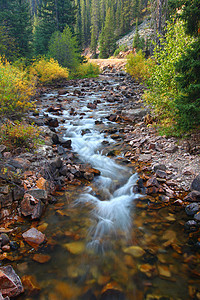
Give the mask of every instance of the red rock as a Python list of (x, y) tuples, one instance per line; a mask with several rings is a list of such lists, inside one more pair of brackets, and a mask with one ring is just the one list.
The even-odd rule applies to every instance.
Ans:
[(1, 292), (0, 294), (0, 300), (9, 300), (11, 299), (7, 296), (4, 298)]
[(23, 292), (23, 287), (21, 281), (19, 277), (15, 272), (12, 267), (12, 266), (8, 265), (10, 266), (0, 267), (0, 291), (3, 296), (13, 297), (17, 296)]
[(87, 108), (94, 109), (96, 109), (97, 105), (93, 103), (88, 103), (87, 106)]
[(153, 177), (149, 178), (149, 179), (146, 183), (146, 187), (158, 187), (159, 189), (160, 186), (156, 178), (157, 177)]
[(30, 194), (26, 194), (25, 193), (24, 198), (21, 203), (21, 211), (24, 216), (31, 216), (32, 219), (37, 219), (41, 217), (43, 209), (42, 201), (35, 198), (31, 195)]
[(42, 233), (35, 228), (32, 228), (22, 234), (23, 237), (26, 242), (32, 246), (34, 244), (38, 245), (42, 244), (45, 240), (45, 234)]

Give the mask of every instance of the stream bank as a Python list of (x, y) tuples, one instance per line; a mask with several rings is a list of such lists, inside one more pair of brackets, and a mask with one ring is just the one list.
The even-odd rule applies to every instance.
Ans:
[[(198, 259), (198, 219), (190, 224), (187, 229), (194, 247), (186, 247), (187, 235), (183, 230), (187, 217), (180, 218), (180, 213), (184, 212), (184, 207), (192, 200), (199, 201), (198, 186), (199, 156), (187, 153), (187, 145), (177, 144), (177, 140), (158, 136), (155, 129), (151, 127), (148, 112), (140, 101), (143, 88), (122, 72), (118, 76), (112, 67), (103, 70), (108, 75), (97, 79), (76, 80), (68, 82), (66, 87), (57, 89), (47, 89), (37, 102), (39, 115), (31, 117), (42, 129), (45, 142), (35, 154), (24, 153), (14, 157), (3, 148), (2, 157), (1, 177), (3, 181), (1, 192), (1, 233), (8, 233), (9, 239), (2, 249), (1, 259), (3, 268), (10, 262), (19, 273), (26, 291), (25, 296), (34, 299), (57, 299), (56, 294), (63, 299), (108, 299), (112, 296), (124, 299), (178, 299), (186, 299), (176, 291), (176, 297), (167, 295), (167, 288), (161, 287), (159, 293), (156, 289), (157, 281), (174, 282), (182, 271), (172, 261), (169, 268), (166, 260), (169, 254), (178, 255), (179, 259), (183, 256), (185, 272), (191, 273), (198, 278), (198, 267), (193, 269), (193, 265)], [(111, 234), (112, 244), (108, 243), (110, 230), (102, 235), (91, 226), (88, 214), (91, 204), (87, 199), (92, 198), (92, 208), (98, 202), (98, 210), (94, 211), (101, 214), (101, 220), (105, 219), (104, 208), (100, 205), (98, 199), (106, 200), (105, 194), (109, 192), (116, 196), (123, 196), (121, 187), (128, 196), (128, 206), (121, 206), (123, 202), (117, 202), (131, 220), (128, 208), (131, 207), (131, 217), (134, 212), (134, 220), (131, 226), (127, 223)], [(97, 252), (114, 247), (115, 235), (122, 241), (116, 244), (123, 264), (113, 253), (105, 259), (103, 267), (96, 255), (87, 257), (83, 241), (88, 235), (88, 229), (100, 240), (104, 237), (106, 241), (105, 247), (97, 247)], [(110, 164), (113, 169), (109, 169), (116, 186), (99, 192), (98, 185), (108, 184), (107, 175), (98, 184), (98, 178), (104, 171), (102, 165), (104, 159), (106, 167)], [(197, 280), (189, 284), (184, 276), (185, 288), (183, 292), (192, 297), (198, 295)], [(55, 267), (56, 258), (59, 268), (64, 264), (68, 278), (60, 274)], [(132, 192), (143, 195), (135, 201), (135, 212), (129, 201), (133, 201)], [(63, 246), (72, 262), (68, 266), (64, 263)], [(121, 267), (112, 275), (109, 260)], [(194, 179), (195, 192), (183, 201), (184, 197), (190, 192), (190, 185)], [(84, 275), (77, 268), (78, 264), (87, 266), (88, 270)], [(45, 281), (38, 272), (44, 273), (47, 268), (50, 279)], [(48, 263), (59, 279), (57, 282), (47, 267)], [(119, 171), (124, 173), (121, 180), (113, 175)], [(129, 235), (128, 242), (123, 233), (133, 228), (134, 232), (125, 234)], [(80, 200), (76, 207), (70, 206), (78, 197)], [(176, 226), (183, 236), (182, 242), (176, 232)], [(81, 261), (80, 257), (76, 260), (77, 255), (86, 257), (86, 264)], [(13, 296), (14, 293), (4, 291), (3, 296)], [(118, 226), (108, 214), (105, 218)], [(118, 170), (113, 160), (123, 165)], [(16, 249), (12, 248), (10, 242), (17, 242)], [(11, 179), (13, 187), (11, 192), (8, 183)], [(162, 245), (161, 250), (155, 242), (157, 239)], [(89, 276), (86, 281), (82, 279), (81, 283), (76, 283), (85, 276)], [(93, 266), (89, 267), (89, 259), (93, 259)], [(199, 206), (191, 216), (198, 214)], [(85, 161), (82, 156), (82, 149), (87, 149), (84, 153)], [(137, 172), (141, 178), (132, 177)], [(77, 206), (82, 214), (77, 216)], [(130, 181), (126, 174), (133, 174)], [(14, 208), (18, 212), (13, 219)], [(127, 278), (127, 273), (132, 280), (134, 285)], [(115, 218), (119, 222), (117, 209)], [(95, 162), (90, 160), (95, 154)], [(30, 221), (26, 222), (24, 217), (28, 217)], [(162, 221), (163, 229), (158, 226)], [(96, 258), (97, 271), (94, 267)], [(81, 202), (85, 204), (80, 210)], [(53, 223), (56, 227), (49, 229)], [(85, 185), (89, 189), (84, 192)], [(179, 278), (179, 286), (183, 283)], [(71, 215), (76, 218), (71, 221)], [(86, 148), (90, 144), (90, 151)], [(80, 198), (80, 194), (87, 195)], [(143, 292), (139, 292), (142, 285)], [(97, 185), (93, 184), (94, 178)], [(83, 233), (80, 227), (84, 227)], [(93, 191), (91, 195), (91, 184)]]

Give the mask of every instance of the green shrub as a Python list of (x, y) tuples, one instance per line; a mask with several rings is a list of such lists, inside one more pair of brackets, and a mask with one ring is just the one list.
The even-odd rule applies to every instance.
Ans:
[(39, 140), (40, 131), (36, 126), (17, 121), (13, 122), (8, 121), (0, 127), (0, 142), (5, 145), (6, 145), (8, 149), (12, 151), (13, 150), (18, 147), (20, 147), (26, 149), (30, 149), (35, 148)]
[(179, 72), (176, 79), (178, 83), (178, 87), (179, 93), (175, 99), (175, 103), (177, 111), (177, 125), (180, 130), (188, 130), (200, 124), (200, 39), (193, 43), (191, 48), (187, 49), (187, 51), (182, 55), (180, 59), (176, 65), (176, 70)]
[(144, 93), (144, 99), (153, 109), (155, 114), (162, 125), (166, 127), (171, 127), (173, 129), (176, 122), (177, 108), (175, 103), (175, 99), (179, 93), (177, 86), (176, 76), (177, 74), (175, 67), (175, 65), (179, 60), (181, 56), (185, 51), (190, 46), (192, 42), (192, 38), (186, 35), (184, 29), (184, 24), (178, 20), (175, 24), (168, 24), (167, 31), (165, 38), (160, 38), (160, 44), (155, 46), (154, 53), (153, 57), (154, 57), (156, 64), (152, 65), (151, 71), (151, 75), (148, 81), (148, 85), (149, 89)]
[(141, 50), (136, 54), (132, 54), (132, 53), (127, 56), (127, 58), (126, 71), (133, 77), (137, 80), (145, 80), (151, 76), (151, 69), (152, 69), (154, 65), (154, 61), (151, 59), (145, 59), (144, 55), (142, 52), (142, 50)]
[(77, 78), (86, 78), (97, 77), (100, 73), (100, 69), (98, 65), (97, 64), (86, 62), (88, 63), (84, 63), (78, 66), (76, 70), (72, 75), (72, 77)]

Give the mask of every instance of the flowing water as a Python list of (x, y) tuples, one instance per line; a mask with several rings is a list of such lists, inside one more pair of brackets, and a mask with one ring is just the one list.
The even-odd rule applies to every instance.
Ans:
[[(66, 120), (61, 127), (65, 140), (72, 139), (72, 150), (79, 162), (87, 163), (100, 171), (100, 176), (96, 176), (91, 185), (69, 185), (66, 189), (58, 198), (57, 204), (49, 206), (42, 220), (36, 226), (47, 236), (47, 243), (37, 250), (29, 248), (29, 254), (16, 264), (17, 271), (20, 276), (27, 274), (34, 275), (41, 288), (39, 293), (35, 295), (22, 295), (18, 299), (38, 299), (61, 300), (68, 299), (72, 300), (85, 299), (89, 300), (102, 299), (128, 299), (132, 300), (149, 299), (190, 299), (188, 286), (192, 289), (197, 289), (199, 279), (194, 279), (189, 283), (190, 270), (187, 260), (192, 254), (189, 247), (185, 246), (187, 237), (183, 230), (182, 221), (184, 214), (180, 211), (174, 212), (173, 208), (167, 207), (157, 210), (148, 208), (148, 199), (144, 195), (136, 194), (133, 189), (139, 177), (131, 165), (126, 163), (124, 156), (123, 140), (120, 136), (122, 125), (107, 120), (106, 116), (116, 109), (116, 104), (108, 102), (102, 97), (103, 93), (109, 95), (109, 91), (104, 91), (87, 88), (81, 97), (74, 96), (74, 91), (82, 87), (73, 85), (67, 87), (67, 92), (62, 99), (66, 99), (64, 115), (58, 117)], [(49, 255), (50, 260), (42, 265), (32, 259), (35, 253)], [(120, 84), (120, 78), (109, 78), (109, 84), (115, 90)], [(88, 109), (86, 104), (100, 99), (96, 109), (92, 110)], [(109, 130), (115, 131), (120, 137), (116, 141), (108, 134)], [(108, 79), (100, 78), (99, 81), (103, 89)], [(57, 93), (56, 89), (50, 94), (44, 95), (44, 100)], [(113, 149), (117, 155), (113, 158), (107, 155)], [(78, 114), (69, 115), (72, 107)], [(101, 119), (99, 126), (94, 122)]]

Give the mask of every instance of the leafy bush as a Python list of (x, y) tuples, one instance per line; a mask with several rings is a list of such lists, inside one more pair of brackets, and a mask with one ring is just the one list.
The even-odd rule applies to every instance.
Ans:
[(138, 50), (140, 51), (135, 55), (131, 53), (127, 57), (126, 71), (133, 77), (137, 80), (145, 80), (151, 76), (151, 69), (152, 69), (154, 65), (154, 61), (151, 59), (150, 58), (146, 60), (143, 53), (142, 54), (142, 50)]
[(74, 70), (79, 64), (81, 59), (80, 56), (76, 39), (72, 34), (70, 29), (67, 25), (66, 27), (62, 33), (58, 31), (54, 32), (50, 40), (49, 45), (49, 55), (59, 62), (58, 63), (62, 66)]
[(79, 78), (86, 78), (97, 77), (100, 73), (100, 69), (98, 65), (96, 64), (90, 63), (86, 62), (88, 63), (84, 63), (78, 66), (76, 70), (72, 75), (72, 77)]
[(69, 74), (68, 69), (60, 66), (57, 61), (56, 61), (52, 58), (48, 59), (44, 57), (40, 58), (40, 59), (35, 61), (30, 68), (30, 74), (37, 76), (39, 82), (43, 84), (51, 84), (57, 82), (59, 82), (68, 78)]
[(40, 132), (38, 128), (33, 125), (31, 125), (21, 122), (17, 121), (13, 122), (8, 121), (0, 127), (0, 133), (1, 139), (0, 137), (0, 142), (7, 146), (8, 150), (13, 150), (17, 147), (21, 147), (23, 148), (30, 149), (35, 148), (38, 142), (39, 142), (39, 138)]
[(16, 118), (21, 116), (25, 112), (33, 106), (33, 102), (30, 102), (30, 98), (35, 94), (35, 77), (31, 76), (25, 71), (16, 67), (8, 62), (5, 58), (0, 56), (0, 116), (12, 117)]
[(151, 76), (148, 81), (148, 85), (149, 89), (145, 92), (144, 97), (144, 101), (152, 107), (156, 115), (160, 121), (163, 126), (169, 126), (173, 127), (176, 122), (176, 116), (177, 108), (175, 104), (175, 99), (179, 92), (177, 88), (175, 64), (180, 58), (187, 48), (191, 46), (192, 38), (187, 36), (184, 31), (184, 27), (182, 22), (179, 21), (174, 24), (168, 24), (167, 32), (165, 38), (160, 38), (160, 44), (155, 46), (154, 53), (153, 57), (154, 57), (156, 64), (152, 65), (151, 72), (150, 70)]

